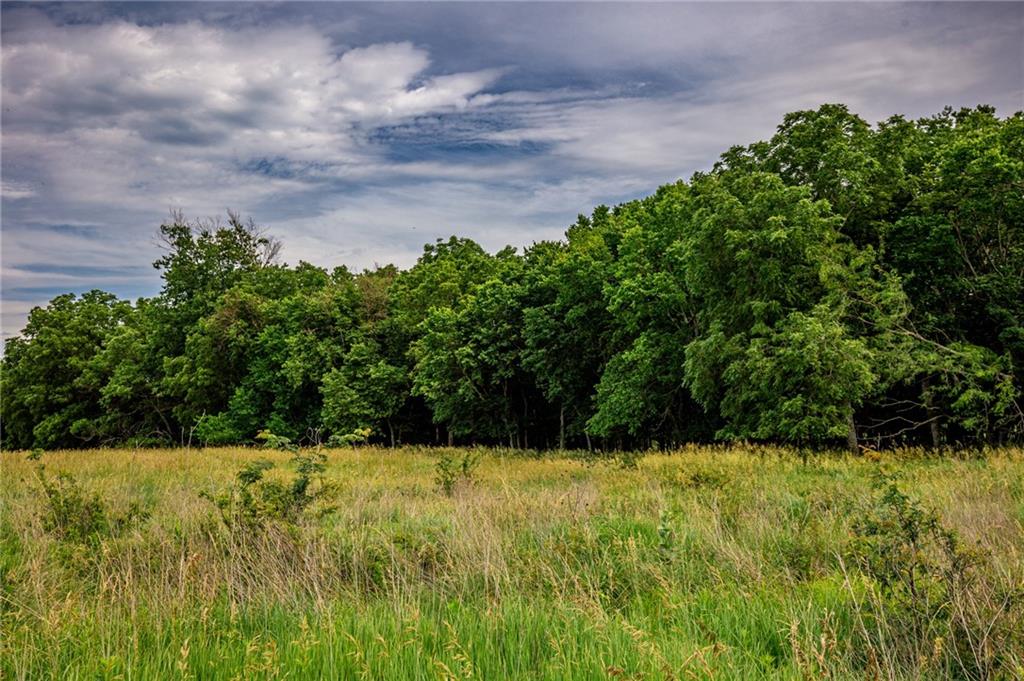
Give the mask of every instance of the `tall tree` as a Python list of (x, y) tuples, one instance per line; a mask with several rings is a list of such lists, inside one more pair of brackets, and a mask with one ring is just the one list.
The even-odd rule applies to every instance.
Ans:
[(107, 375), (96, 372), (92, 363), (111, 338), (132, 314), (131, 305), (110, 293), (94, 290), (79, 296), (67, 294), (56, 297), (45, 307), (33, 308), (20, 337), (9, 340), (5, 346), (0, 387), (2, 396), (3, 445), (7, 448), (57, 448), (100, 444), (102, 432), (96, 425), (103, 418), (102, 390)]
[(851, 299), (870, 281), (854, 275), (863, 268), (856, 247), (838, 231), (843, 219), (833, 214), (827, 201), (813, 200), (809, 188), (788, 186), (775, 174), (743, 172), (700, 176), (693, 181), (694, 207), (685, 231), (683, 262), (688, 288), (701, 307), (699, 336), (686, 347), (685, 377), (695, 396), (709, 409), (717, 409), (726, 423), (720, 434), (725, 437), (787, 440), (803, 444), (846, 438), (849, 446), (856, 447), (854, 412), (877, 388), (883, 358), (873, 352), (859, 319), (847, 317)]

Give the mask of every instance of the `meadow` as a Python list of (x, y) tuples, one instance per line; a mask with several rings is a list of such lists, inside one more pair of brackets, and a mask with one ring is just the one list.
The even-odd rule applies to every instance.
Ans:
[(0, 676), (5, 679), (841, 679), (1024, 678), (1024, 449), (953, 451), (900, 450), (863, 456), (762, 447), (687, 447), (674, 452), (598, 456), (572, 452), (545, 455), (498, 449), (356, 448), (292, 451), (240, 448), (4, 452), (0, 457)]

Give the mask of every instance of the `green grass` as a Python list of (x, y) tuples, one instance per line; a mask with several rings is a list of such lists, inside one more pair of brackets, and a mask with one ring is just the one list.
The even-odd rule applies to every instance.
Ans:
[[(37, 463), (20, 453), (0, 454), (0, 679), (203, 679), (318, 678), (361, 679), (1022, 678), (1024, 670), (1024, 453), (1017, 449), (930, 458), (918, 450), (862, 458), (822, 453), (804, 465), (796, 453), (774, 448), (701, 448), (644, 456), (633, 469), (628, 461), (567, 456), (531, 457), (504, 450), (485, 450), (470, 480), (458, 480), (449, 497), (434, 482), (441, 450), (334, 450), (327, 452), (328, 502), (314, 504), (297, 523), (268, 520), (230, 530), (203, 492), (225, 490), (244, 463), (266, 457), (278, 464), (268, 475), (287, 482), (289, 454), (236, 448), (197, 450), (96, 450), (45, 453)], [(870, 572), (863, 520), (881, 512), (878, 470), (891, 471), (915, 508), (938, 510), (941, 526), (954, 531), (971, 565), (959, 578), (924, 569), (914, 586), (925, 585), (918, 601), (883, 584), (886, 573)], [(138, 501), (144, 515), (82, 541), (53, 529), (36, 467), (42, 463), (48, 480), (64, 470), (87, 495), (97, 494), (112, 519)], [(914, 548), (926, 568), (942, 556), (923, 541)], [(914, 612), (920, 602), (939, 604), (926, 619)]]

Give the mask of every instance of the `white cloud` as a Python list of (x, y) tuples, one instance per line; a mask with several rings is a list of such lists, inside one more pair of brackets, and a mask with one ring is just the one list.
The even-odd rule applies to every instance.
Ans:
[[(55, 191), (68, 192), (80, 200), (134, 199), (141, 203), (176, 199), (195, 209), (220, 208), (237, 186), (236, 163), (263, 158), (331, 164), (360, 164), (371, 158), (355, 128), (372, 127), (398, 118), (465, 108), (472, 97), (501, 75), (493, 69), (418, 79), (430, 63), (427, 52), (408, 43), (383, 44), (349, 50), (338, 56), (336, 47), (312, 26), (231, 30), (190, 23), (141, 27), (120, 21), (98, 25), (55, 26), (44, 22), (6, 37), (3, 49), (4, 147), (8, 154), (40, 157)], [(266, 179), (271, 189), (289, 190), (289, 184)], [(235, 193), (243, 199), (254, 188)]]

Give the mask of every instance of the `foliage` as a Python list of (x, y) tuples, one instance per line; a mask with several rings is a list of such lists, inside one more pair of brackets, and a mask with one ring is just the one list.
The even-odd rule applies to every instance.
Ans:
[(76, 479), (66, 472), (61, 472), (51, 479), (45, 474), (45, 465), (37, 464), (35, 474), (44, 500), (39, 514), (43, 530), (55, 539), (54, 554), (61, 565), (84, 578), (95, 574), (99, 564), (100, 554), (106, 543), (124, 535), (128, 530), (139, 527), (151, 516), (138, 501), (133, 501), (122, 510), (114, 510), (99, 492), (88, 493)]
[(0, 389), (3, 396), (1, 410), (5, 446), (12, 448), (52, 448), (80, 446), (89, 443), (100, 444), (102, 437), (95, 425), (103, 416), (101, 397), (105, 375), (92, 369), (91, 360), (106, 346), (121, 324), (133, 314), (132, 306), (110, 294), (99, 291), (91, 291), (80, 296), (65, 294), (53, 299), (47, 307), (32, 309), (22, 335), (5, 343)]
[[(874, 478), (879, 489), (874, 506), (852, 526), (856, 540), (850, 548), (856, 563), (877, 589), (875, 609), (867, 616), (883, 622), (894, 638), (902, 643), (899, 654), (907, 656), (897, 662), (903, 667), (934, 655), (936, 664), (943, 664), (968, 678), (990, 678), (1008, 663), (1001, 648), (1010, 643), (1011, 632), (1024, 614), (1024, 591), (994, 594), (985, 583), (983, 575), (991, 568), (984, 554), (966, 547), (955, 530), (946, 525), (936, 511), (927, 509), (900, 489), (894, 476), (880, 471)], [(869, 633), (869, 645), (873, 651), (885, 647), (886, 642)], [(883, 626), (877, 623), (865, 627), (865, 631), (880, 632)]]
[(160, 294), (131, 303), (101, 291), (63, 295), (32, 311), (21, 335), (6, 342), (0, 377), (4, 449), (51, 449), (124, 443), (245, 444), (262, 428), (295, 444), (348, 441), (365, 428), (367, 444), (499, 444), (526, 449), (642, 450), (716, 439), (846, 447), (1007, 443), (1024, 438), (1024, 113), (1000, 118), (991, 107), (945, 111), (916, 121), (894, 116), (873, 126), (839, 103), (787, 114), (771, 139), (728, 149), (711, 170), (661, 187), (650, 196), (580, 215), (561, 240), (490, 253), (469, 239), (454, 237), (427, 245), (412, 268), (380, 267), (362, 272), (278, 263), (280, 243), (230, 211), (225, 222), (189, 220), (177, 212), (158, 231), (165, 251), (154, 263), (164, 282)]
[(971, 571), (976, 569), (979, 558), (963, 547), (955, 533), (943, 525), (936, 511), (926, 509), (903, 492), (891, 476), (881, 473), (876, 478), (880, 491), (874, 508), (854, 525), (855, 536), (859, 539), (854, 548), (862, 569), (879, 584), (886, 596), (908, 615), (921, 618), (913, 624), (920, 625), (948, 613), (949, 590), (959, 582), (969, 580)]
[(367, 430), (360, 440), (365, 440), (377, 424), (386, 424), (391, 446), (395, 446), (395, 420), (406, 399), (408, 390), (405, 370), (382, 357), (379, 346), (372, 340), (355, 342), (345, 357), (341, 366), (325, 374), (322, 380), (320, 390), (323, 399), (322, 420), (326, 428), (343, 439), (361, 430)]
[(328, 440), (328, 446), (353, 446), (357, 444), (365, 444), (372, 433), (372, 429), (368, 428), (356, 428), (348, 433), (333, 433)]
[(133, 502), (122, 512), (113, 512), (97, 493), (88, 494), (72, 476), (63, 472), (52, 478), (47, 477), (43, 466), (39, 465), (36, 470), (36, 478), (46, 499), (41, 520), (43, 529), (54, 536), (59, 541), (88, 546), (95, 549), (103, 539), (118, 536), (128, 529), (145, 521), (149, 517), (138, 502)]
[(268, 429), (263, 429), (256, 436), (257, 440), (262, 442), (263, 449), (272, 449), (278, 451), (297, 451), (297, 446), (293, 444), (289, 438), (282, 436), (276, 435)]

